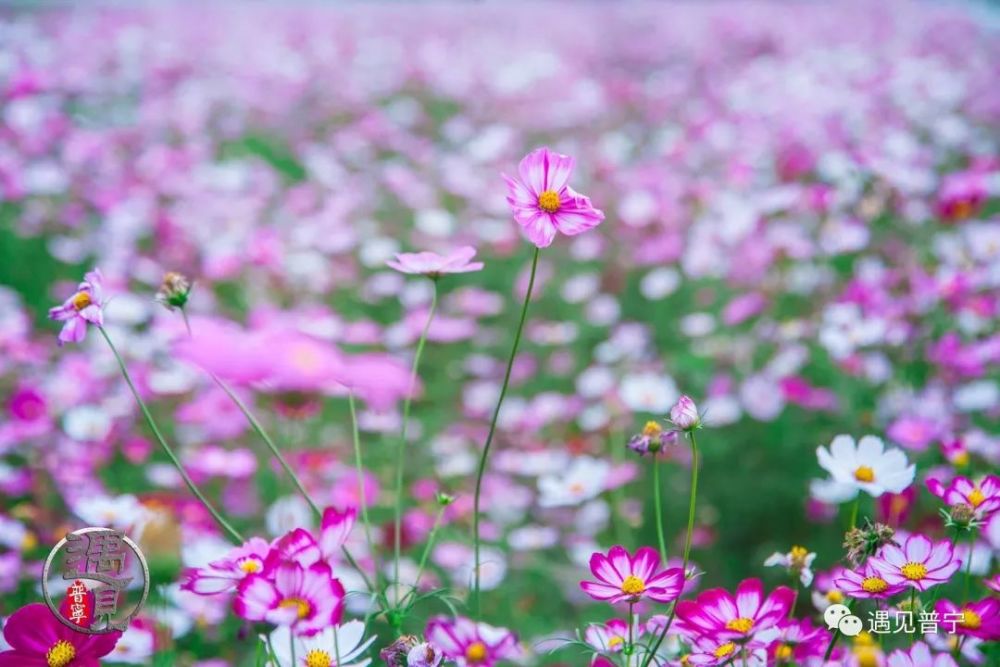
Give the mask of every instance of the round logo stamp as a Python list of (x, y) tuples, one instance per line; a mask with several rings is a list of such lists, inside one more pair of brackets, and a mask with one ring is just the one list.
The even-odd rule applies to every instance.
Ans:
[(68, 533), (50, 552), (45, 562), (42, 577), (42, 591), (46, 604), (62, 623), (79, 632), (90, 634), (100, 634), (125, 630), (146, 601), (150, 585), (148, 565), (139, 547), (121, 531), (108, 528), (88, 527)]

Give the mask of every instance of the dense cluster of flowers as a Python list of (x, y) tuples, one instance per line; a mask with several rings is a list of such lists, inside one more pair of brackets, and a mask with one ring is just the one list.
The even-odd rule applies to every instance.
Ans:
[[(496, 665), (914, 667), (998, 664), (1000, 653), (1000, 460), (1000, 137), (999, 39), (965, 9), (893, 3), (864, 9), (872, 25), (822, 5), (558, 6), (558, 21), (515, 7), (113, 8), (0, 15), (0, 278), (0, 379), (0, 666), (77, 667), (108, 663), (308, 667), (492, 667)], [(135, 537), (150, 560), (151, 600), (125, 631), (93, 636), (72, 631), (36, 600), (42, 561), (67, 528), (107, 525)]]

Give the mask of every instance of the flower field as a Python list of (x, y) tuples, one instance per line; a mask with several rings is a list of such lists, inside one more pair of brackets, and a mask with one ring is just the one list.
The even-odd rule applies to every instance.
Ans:
[[(0, 667), (91, 667), (101, 664), (218, 667), (760, 666), (947, 667), (1000, 663), (1000, 13), (977, 3), (427, 3), (6, 7), (0, 15)], [(71, 531), (99, 526), (135, 542), (130, 580), (107, 582), (107, 552), (74, 552)], [(74, 576), (48, 569), (61, 543), (83, 560)], [(136, 607), (118, 627), (114, 608)]]

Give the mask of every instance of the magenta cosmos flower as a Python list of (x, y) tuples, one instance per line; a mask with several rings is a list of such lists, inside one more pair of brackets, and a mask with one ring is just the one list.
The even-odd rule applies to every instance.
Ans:
[(770, 596), (765, 598), (761, 581), (757, 579), (747, 579), (740, 583), (734, 595), (721, 588), (704, 591), (694, 601), (688, 600), (678, 602), (676, 610), (679, 631), (689, 636), (711, 636), (719, 640), (741, 642), (749, 641), (756, 634), (774, 627), (788, 616), (796, 594), (788, 587), (777, 587)]
[(1000, 599), (994, 598), (987, 598), (973, 602), (960, 606), (948, 600), (939, 600), (935, 606), (939, 620), (944, 626), (944, 631), (956, 634), (973, 636), (986, 641), (993, 641), (1000, 640)]
[(113, 650), (122, 634), (118, 631), (92, 635), (75, 631), (58, 620), (45, 604), (35, 603), (21, 608), (8, 618), (3, 629), (3, 635), (12, 650), (0, 652), (0, 667), (99, 667), (101, 658)]
[(625, 601), (633, 604), (643, 598), (662, 603), (670, 602), (679, 597), (684, 583), (684, 574), (682, 568), (660, 569), (660, 557), (657, 551), (650, 547), (640, 547), (632, 557), (623, 546), (616, 545), (609, 550), (608, 554), (594, 553), (590, 560), (590, 570), (598, 582), (586, 581), (580, 582), (581, 589), (593, 598), (614, 604)]
[(901, 592), (906, 587), (900, 583), (891, 584), (884, 578), (881, 573), (872, 563), (868, 561), (861, 571), (844, 570), (839, 578), (835, 579), (834, 584), (837, 590), (851, 598), (874, 599), (883, 599), (891, 597)]
[(519, 180), (503, 175), (508, 191), (507, 200), (517, 222), (524, 230), (530, 241), (540, 248), (550, 246), (558, 232), (570, 236), (579, 234), (596, 226), (605, 218), (603, 212), (593, 207), (589, 199), (571, 189), (567, 184), (574, 165), (573, 158), (549, 150), (544, 147), (531, 152), (519, 164)]
[(425, 630), (425, 636), (430, 643), (437, 647), (460, 667), (491, 667), (501, 660), (509, 660), (517, 657), (519, 653), (516, 635), (504, 628), (493, 627), (484, 623), (476, 623), (467, 618), (459, 617), (453, 619), (441, 616), (430, 620)]
[(931, 493), (938, 497), (950, 507), (957, 505), (964, 505), (972, 508), (979, 519), (987, 519), (1000, 508), (1000, 478), (995, 475), (989, 475), (980, 482), (976, 483), (966, 477), (959, 476), (955, 478), (945, 487), (938, 479), (929, 478), (926, 484)]
[(241, 580), (233, 606), (234, 612), (242, 618), (253, 621), (265, 621), (277, 625), (289, 626), (297, 635), (311, 635), (340, 622), (343, 611), (345, 592), (340, 582), (333, 577), (331, 569), (326, 563), (318, 562), (305, 567), (295, 562), (284, 562), (277, 566), (272, 578), (264, 574), (252, 574)]
[(77, 291), (60, 306), (49, 309), (49, 319), (65, 322), (58, 338), (60, 346), (67, 343), (79, 343), (85, 339), (88, 323), (99, 326), (103, 326), (103, 277), (99, 269), (95, 269), (85, 274), (84, 281), (79, 284)]
[(891, 586), (900, 584), (924, 591), (931, 587), (948, 581), (961, 565), (961, 560), (955, 557), (953, 544), (947, 540), (934, 543), (922, 535), (910, 535), (900, 547), (892, 544), (885, 545), (877, 557), (869, 561), (872, 565)]
[(482, 262), (470, 262), (476, 253), (476, 249), (470, 246), (464, 246), (444, 255), (431, 252), (407, 253), (397, 253), (395, 259), (386, 262), (389, 267), (406, 274), (420, 274), (435, 278), (445, 274), (465, 273), (479, 271), (485, 266)]

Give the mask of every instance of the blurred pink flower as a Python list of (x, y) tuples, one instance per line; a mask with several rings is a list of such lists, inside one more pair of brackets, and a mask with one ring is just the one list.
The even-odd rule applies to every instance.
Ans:
[(104, 304), (103, 283), (103, 276), (98, 268), (85, 274), (84, 281), (77, 286), (77, 291), (60, 306), (49, 309), (49, 319), (65, 322), (58, 338), (60, 346), (66, 343), (78, 343), (83, 341), (86, 335), (87, 323), (99, 326), (103, 326), (103, 316), (102, 309)]
[(530, 241), (540, 248), (549, 246), (555, 238), (557, 232), (570, 236), (577, 235), (598, 225), (604, 218), (603, 212), (593, 207), (589, 199), (570, 188), (568, 182), (574, 166), (574, 158), (553, 152), (544, 147), (533, 151), (523, 158), (519, 165), (519, 180), (503, 175), (508, 191), (507, 199), (517, 222), (524, 230)]
[(480, 262), (471, 262), (472, 257), (476, 255), (476, 249), (470, 246), (464, 246), (444, 255), (431, 252), (405, 253), (397, 253), (395, 259), (386, 262), (388, 266), (403, 273), (412, 274), (420, 274), (435, 278), (445, 274), (466, 273), (482, 270), (484, 264)]

